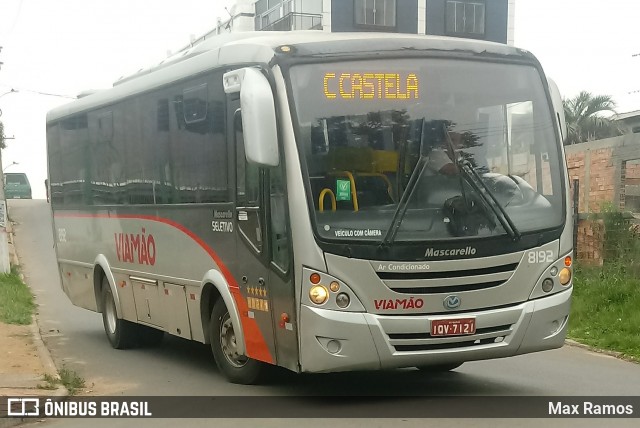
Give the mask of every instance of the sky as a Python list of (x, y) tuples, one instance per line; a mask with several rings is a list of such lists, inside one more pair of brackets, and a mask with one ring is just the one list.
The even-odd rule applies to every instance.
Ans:
[[(214, 28), (218, 17), (225, 19), (229, 16), (225, 9), (235, 3), (231, 0), (0, 0), (0, 63), (0, 106), (6, 137), (11, 137), (2, 153), (2, 167), (5, 172), (26, 172), (32, 185), (34, 198), (45, 198), (46, 158), (45, 120), (47, 111), (70, 100), (82, 91), (110, 87), (119, 77), (129, 75), (140, 69), (159, 62), (170, 52), (175, 52), (189, 43), (191, 36), (199, 36)], [(515, 45), (533, 52), (542, 64), (547, 75), (556, 81), (564, 97), (571, 97), (583, 90), (596, 94), (611, 95), (618, 104), (618, 113), (640, 110), (640, 30), (636, 21), (640, 15), (640, 0), (515, 0)]]

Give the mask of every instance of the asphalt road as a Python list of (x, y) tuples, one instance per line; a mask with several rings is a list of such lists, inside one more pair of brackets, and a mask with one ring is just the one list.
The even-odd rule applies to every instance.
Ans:
[[(59, 369), (65, 367), (76, 372), (86, 380), (86, 395), (133, 396), (236, 396), (245, 401), (248, 415), (259, 396), (299, 396), (312, 395), (360, 396), (375, 395), (380, 406), (390, 405), (401, 396), (572, 396), (640, 396), (640, 365), (569, 346), (556, 350), (499, 360), (468, 363), (450, 373), (429, 376), (414, 370), (318, 375), (296, 375), (280, 371), (268, 385), (242, 386), (227, 383), (218, 372), (208, 347), (168, 336), (159, 348), (119, 351), (111, 348), (105, 336), (100, 315), (72, 306), (61, 289), (53, 245), (49, 205), (43, 200), (10, 200), (9, 215), (15, 223), (15, 243), (26, 279), (36, 296), (39, 323), (43, 338)], [(302, 420), (288, 419), (185, 419), (178, 424), (188, 426), (280, 426), (284, 424), (323, 426), (375, 427), (401, 423), (405, 426), (540, 426), (638, 426), (639, 408), (633, 410), (637, 419), (546, 419), (518, 420), (515, 424), (513, 419), (455, 419), (457, 413), (452, 408), (451, 419), (325, 419), (342, 417), (340, 413), (327, 414), (319, 404), (317, 419)], [(137, 420), (125, 419), (96, 419), (89, 423), (94, 426), (124, 427), (133, 426), (176, 426), (176, 420), (166, 419)], [(54, 419), (44, 422), (48, 427), (79, 427), (88, 425), (87, 419)]]

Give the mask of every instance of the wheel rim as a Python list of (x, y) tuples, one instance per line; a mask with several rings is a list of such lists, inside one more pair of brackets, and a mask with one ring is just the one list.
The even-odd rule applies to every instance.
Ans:
[(229, 314), (226, 312), (222, 319), (219, 338), (222, 351), (227, 361), (233, 366), (239, 368), (244, 366), (248, 360), (245, 356), (239, 354), (238, 349), (235, 332)]
[(115, 309), (115, 304), (111, 295), (111, 293), (108, 293), (109, 297), (105, 303), (105, 316), (107, 324), (108, 329), (110, 334), (116, 334), (116, 327), (117, 317)]

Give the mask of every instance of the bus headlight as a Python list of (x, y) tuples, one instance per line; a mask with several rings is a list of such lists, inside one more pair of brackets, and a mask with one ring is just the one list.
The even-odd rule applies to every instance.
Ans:
[(350, 302), (350, 298), (348, 294), (343, 292), (339, 293), (336, 297), (336, 302), (337, 306), (344, 309), (345, 308), (349, 306)]
[(567, 268), (564, 268), (560, 271), (559, 276), (559, 280), (562, 285), (566, 285), (570, 282), (572, 274), (571, 275), (571, 270)]
[(548, 293), (549, 292), (553, 289), (554, 284), (552, 279), (550, 278), (546, 278), (542, 283), (542, 287), (543, 291)]
[(314, 303), (318, 305), (322, 305), (327, 301), (328, 297), (328, 290), (324, 286), (320, 285), (315, 285), (310, 289), (309, 296), (310, 300)]
[(302, 295), (302, 304), (323, 310), (353, 312), (365, 312), (364, 306), (360, 301), (356, 293), (346, 283), (339, 279), (328, 273), (305, 267), (303, 268)]

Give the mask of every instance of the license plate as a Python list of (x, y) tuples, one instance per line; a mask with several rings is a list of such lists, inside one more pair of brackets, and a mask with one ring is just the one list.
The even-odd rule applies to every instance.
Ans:
[(475, 318), (456, 318), (458, 319), (453, 319), (431, 320), (431, 336), (449, 336), (468, 335), (475, 334), (476, 329)]

